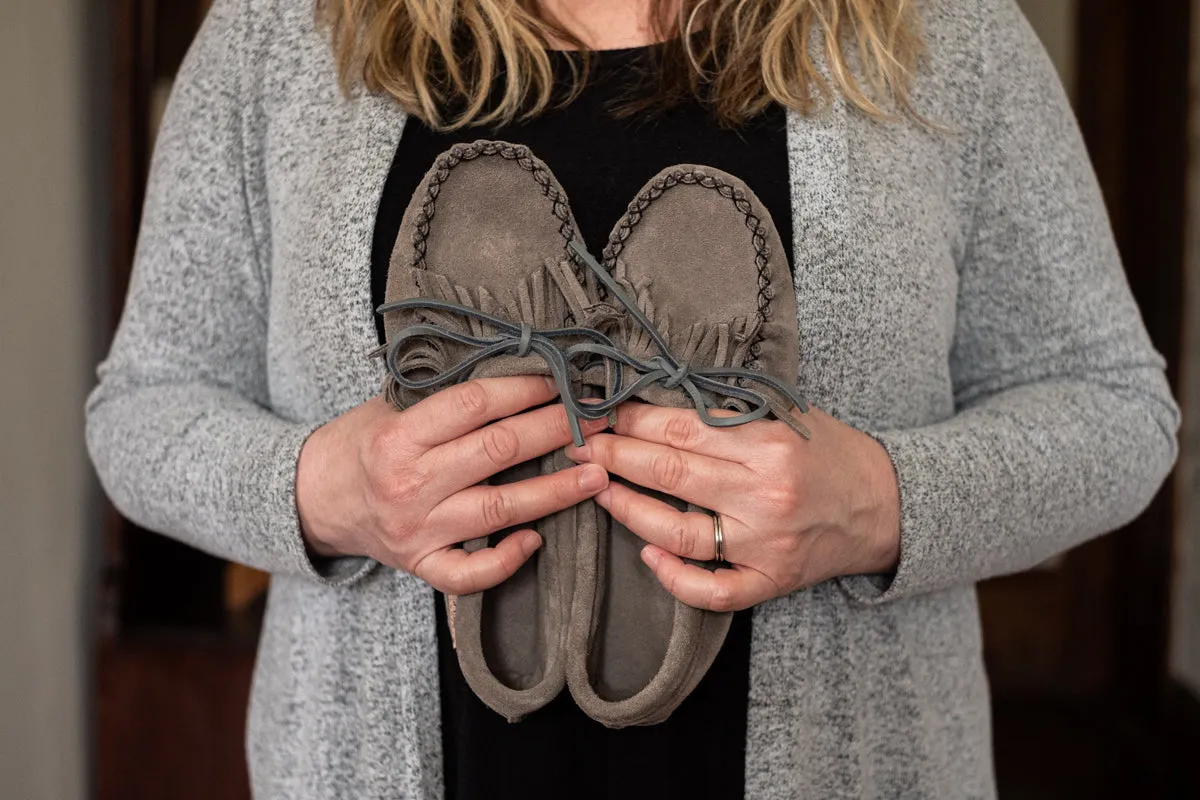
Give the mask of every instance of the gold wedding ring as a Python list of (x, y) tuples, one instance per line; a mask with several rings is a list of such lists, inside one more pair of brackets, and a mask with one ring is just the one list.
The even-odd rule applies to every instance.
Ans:
[(724, 537), (722, 519), (720, 513), (714, 513), (713, 516), (715, 561), (720, 562), (724, 562)]

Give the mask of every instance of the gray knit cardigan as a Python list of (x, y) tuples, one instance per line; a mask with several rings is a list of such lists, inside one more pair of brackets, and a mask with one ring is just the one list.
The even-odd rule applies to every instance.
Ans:
[[(928, 0), (922, 4), (930, 54), (914, 86), (916, 107), (952, 132), (869, 119), (840, 100), (818, 117), (790, 116), (788, 127), (802, 390), (816, 405), (883, 442), (898, 475), (902, 508), (902, 556), (896, 576), (836, 579), (761, 605), (754, 611), (746, 763), (748, 798), (985, 798), (994, 796), (988, 696), (974, 583), (1021, 569), (1133, 519), (1151, 499), (1175, 460), (1178, 412), (1125, 280), (1093, 172), (1055, 71), (1012, 0)], [(438, 798), (443, 780), (433, 594), (420, 580), (362, 559), (344, 559), (319, 572), (306, 556), (293, 499), (298, 450), (313, 428), (371, 397), (380, 385), (370, 293), (370, 251), (378, 201), (406, 118), (393, 102), (377, 96), (342, 97), (328, 45), (316, 27), (311, 0), (217, 0), (183, 67), (157, 143), (136, 263), (123, 319), (87, 409), (88, 446), (103, 484), (120, 510), (144, 526), (273, 574), (249, 717), (248, 754), (255, 796), (261, 800)]]

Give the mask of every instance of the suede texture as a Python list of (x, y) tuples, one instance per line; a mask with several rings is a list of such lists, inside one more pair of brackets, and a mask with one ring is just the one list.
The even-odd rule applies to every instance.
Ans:
[[(538, 327), (558, 327), (572, 311), (545, 263), (563, 261), (576, 228), (563, 192), (546, 167), (523, 147), (502, 143), (480, 142), (453, 147), (435, 161), (406, 209), (389, 267), (386, 301), (428, 297), (450, 301)], [(540, 520), (464, 543), (468, 551), (494, 544), (515, 530), (531, 527), (540, 533), (544, 544), (509, 580), (487, 591), (447, 598), (448, 616), (458, 658), (468, 685), (489, 707), (514, 722), (551, 701), (563, 689), (566, 624), (574, 580), (574, 545), (580, 516), (573, 507)], [(425, 339), (415, 341), (398, 358), (406, 373), (424, 374), (449, 369), (467, 354), (466, 346)], [(408, 324), (431, 323), (465, 333), (491, 333), (478, 323), (447, 314), (404, 310), (385, 314), (385, 329), (389, 340)], [(505, 355), (480, 363), (470, 378), (549, 373), (543, 360), (533, 355), (523, 358)], [(571, 466), (560, 451), (506, 470), (493, 477), (492, 483), (514, 482)], [(407, 407), (430, 393), (402, 390), (388, 375), (384, 390), (399, 409)]]
[[(672, 598), (640, 559), (642, 540), (589, 501), (534, 523), (545, 545), (507, 581), (490, 590), (446, 599), (458, 659), (468, 684), (484, 703), (513, 722), (547, 704), (567, 684), (581, 710), (606, 726), (652, 725), (667, 719), (710, 668), (729, 628), (731, 614), (694, 609)], [(574, 262), (566, 248), (577, 230), (567, 197), (547, 166), (524, 146), (483, 140), (453, 147), (436, 159), (406, 209), (389, 267), (386, 302), (424, 297), (453, 302), (541, 330), (595, 322), (625, 351), (641, 359), (659, 355), (656, 345), (615, 299), (598, 290), (594, 276)], [(750, 367), (795, 386), (798, 359), (796, 327), (771, 321), (795, 316), (794, 290), (781, 241), (765, 207), (739, 179), (715, 169), (682, 164), (662, 171), (639, 191), (609, 237), (604, 261), (627, 297), (655, 324), (679, 362), (708, 367)], [(449, 370), (469, 355), (469, 346), (438, 338), (407, 339), (394, 358), (402, 374), (426, 377)], [(497, 333), (485, 323), (435, 309), (405, 309), (384, 314), (389, 343), (408, 325), (430, 324), (483, 338)], [(462, 378), (548, 373), (547, 364), (537, 356), (502, 355), (482, 362)], [(500, 472), (492, 482), (513, 482), (571, 466), (561, 452)], [(642, 401), (685, 408), (694, 402), (681, 390), (653, 383), (638, 394)], [(575, 391), (603, 396), (610, 373), (601, 369), (576, 374)], [(432, 391), (402, 388), (389, 374), (384, 390), (398, 408), (406, 408)], [(498, 542), (511, 530), (464, 543), (470, 551)], [(683, 510), (684, 501), (662, 496)], [(724, 405), (744, 411), (739, 400)]]
[[(796, 386), (798, 353), (794, 287), (782, 242), (767, 209), (741, 180), (715, 168), (680, 164), (660, 171), (637, 193), (624, 216), (614, 225), (603, 260), (625, 293), (660, 330), (677, 360), (698, 367), (749, 367)], [(568, 634), (567, 682), (578, 704), (590, 716), (612, 727), (655, 724), (667, 718), (697, 685), (712, 664), (727, 633), (732, 615), (695, 609), (671, 597), (640, 557), (642, 539), (596, 506), (597, 524), (580, 528), (579, 572)], [(629, 354), (642, 359), (659, 354), (651, 339), (627, 317), (622, 326), (621, 343)], [(655, 383), (639, 394), (644, 402), (684, 408), (694, 405), (685, 393)], [(681, 500), (651, 493), (683, 510), (689, 506)], [(746, 410), (738, 401), (724, 404), (731, 410)]]

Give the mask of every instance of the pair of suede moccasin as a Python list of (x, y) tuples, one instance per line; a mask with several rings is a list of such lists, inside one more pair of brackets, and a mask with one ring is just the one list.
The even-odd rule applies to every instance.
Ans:
[[(600, 265), (582, 249), (566, 194), (547, 166), (523, 146), (479, 140), (442, 153), (417, 189), (405, 215), (390, 263), (385, 306), (387, 395), (398, 408), (408, 407), (445, 385), (473, 378), (529, 374), (553, 375), (572, 420), (601, 418), (623, 400), (697, 409), (709, 424), (732, 425), (771, 414), (803, 430), (791, 410), (807, 410), (794, 391), (798, 366), (795, 296), (782, 244), (766, 209), (739, 179), (712, 168), (684, 165), (663, 170), (638, 193), (611, 234)], [(511, 579), (485, 592), (448, 598), (449, 616), (461, 669), (473, 691), (490, 707), (513, 722), (547, 704), (567, 686), (582, 711), (610, 728), (663, 722), (705, 675), (726, 636), (732, 615), (695, 609), (673, 599), (639, 558), (643, 542), (590, 500), (531, 524), (545, 543)], [(559, 451), (499, 473), (493, 483), (514, 482), (574, 465)], [(470, 550), (486, 547), (513, 531), (507, 529), (463, 545)], [(709, 408), (728, 408), (735, 416), (709, 416)], [(658, 495), (682, 510), (688, 503)]]

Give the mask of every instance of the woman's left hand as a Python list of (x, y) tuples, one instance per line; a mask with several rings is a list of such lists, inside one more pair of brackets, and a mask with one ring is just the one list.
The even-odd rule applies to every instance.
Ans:
[(890, 459), (880, 443), (815, 408), (800, 418), (812, 434), (808, 441), (779, 420), (762, 420), (731, 428), (705, 426), (695, 411), (630, 402), (620, 407), (610, 433), (593, 434), (584, 448), (567, 448), (567, 454), (576, 461), (595, 463), (635, 484), (668, 494), (722, 515), (724, 559), (733, 566), (710, 571), (680, 559), (711, 560), (715, 557), (714, 520), (709, 513), (683, 511), (614, 481), (594, 499), (615, 518), (648, 543), (641, 556), (669, 592), (688, 605), (718, 611), (739, 610), (837, 576), (891, 572), (899, 561), (899, 492)]

